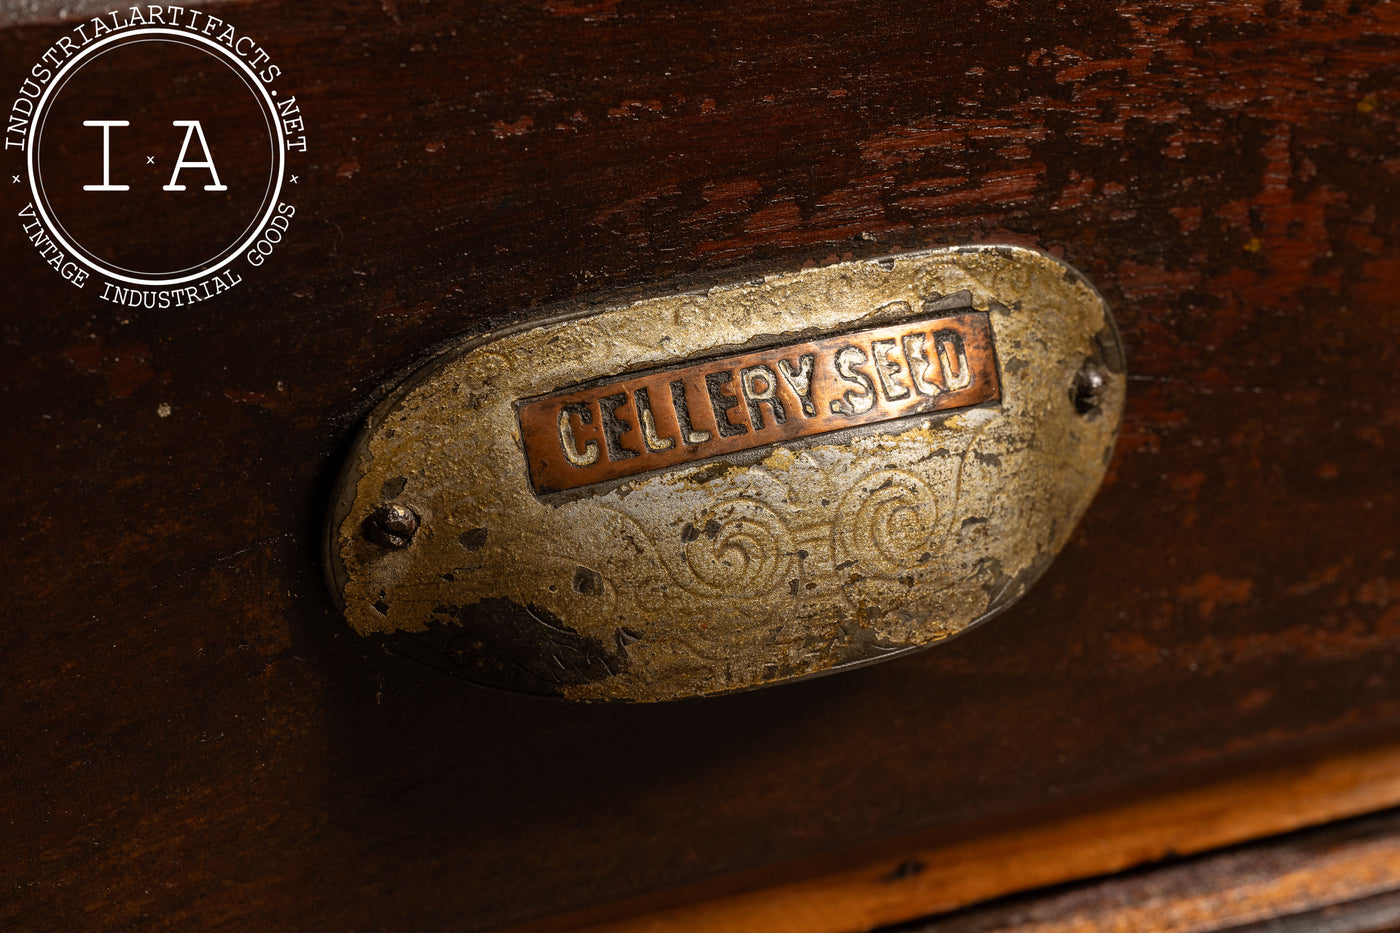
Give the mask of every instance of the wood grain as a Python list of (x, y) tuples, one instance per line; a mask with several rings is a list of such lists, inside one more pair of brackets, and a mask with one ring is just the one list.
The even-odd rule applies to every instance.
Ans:
[[(699, 4), (547, 0), (451, 6), (385, 2), (224, 4), (223, 13), (283, 61), (305, 114), (310, 147), (291, 235), (259, 276), (185, 313), (119, 309), (67, 285), (36, 257), (14, 219), (0, 224), (0, 465), (6, 480), (0, 656), (0, 926), (15, 929), (489, 929), (918, 832), (950, 843), (1045, 813), (1083, 812), (1109, 796), (1303, 755), (1400, 727), (1399, 403), (1392, 386), (1400, 354), (1400, 157), (1400, 12), (1394, 4), (1327, 0), (1065, 4), (1019, 2)], [(318, 541), (325, 496), (350, 434), (386, 384), (447, 341), (585, 302), (908, 248), (1009, 241), (1062, 255), (1103, 291), (1122, 329), (1132, 381), (1124, 431), (1104, 490), (1039, 587), (1009, 613), (953, 644), (873, 669), (749, 695), (646, 709), (580, 707), (481, 691), (358, 639), (334, 613), (321, 581)], [(51, 3), (0, 29), (0, 88), (13, 88), (62, 27)]]
[(903, 926), (897, 933), (990, 933), (1015, 930), (1019, 933), (1074, 933), (1109, 930), (1131, 930), (1146, 933), (1199, 933), (1228, 930), (1232, 933), (1390, 933), (1400, 927), (1400, 817), (1393, 811), (1148, 870), (1018, 898), (981, 909)]
[[(519, 929), (519, 933), (580, 929), (605, 933), (636, 933), (773, 931), (779, 933), (850, 933), (955, 910), (1009, 894), (1114, 873), (1170, 857), (1180, 857), (1400, 804), (1400, 745), (1347, 754), (1105, 808), (1072, 817), (990, 833), (947, 846), (934, 835), (888, 840), (875, 847), (786, 868), (794, 879), (752, 878), (753, 890), (704, 898), (704, 891), (676, 891), (631, 904), (624, 903)], [(1147, 898), (1131, 885), (1069, 899), (1076, 909), (1019, 912), (991, 911), (948, 925), (952, 931), (1010, 928), (1038, 933), (1120, 929), (1175, 933), (1216, 930), (1287, 912), (1299, 912), (1400, 889), (1400, 821), (1392, 815), (1381, 830), (1368, 830), (1363, 843), (1287, 860), (1239, 855), (1218, 857), (1214, 865), (1228, 864), (1240, 876), (1212, 883), (1192, 876), (1179, 882), (1171, 897)], [(1149, 872), (1141, 887), (1168, 885)], [(692, 901), (658, 909), (661, 901), (684, 902)], [(928, 933), (944, 929), (934, 922)]]

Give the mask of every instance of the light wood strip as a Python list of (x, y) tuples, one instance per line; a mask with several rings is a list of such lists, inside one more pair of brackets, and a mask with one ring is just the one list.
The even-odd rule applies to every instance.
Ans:
[[(863, 853), (837, 871), (793, 865), (787, 881), (734, 893), (707, 896), (715, 887), (699, 885), (529, 925), (520, 933), (571, 930), (614, 933), (852, 933), (950, 911), (1015, 892), (1094, 877), (1176, 855), (1187, 855), (1400, 805), (1400, 749), (1400, 745), (1337, 755), (1324, 760), (1279, 768), (1270, 772), (1155, 796), (1149, 799), (943, 845), (927, 833), (882, 844), (877, 854)], [(1384, 889), (1400, 875), (1400, 855), (1391, 852), (1372, 867), (1338, 862), (1335, 879), (1351, 878), (1361, 886), (1347, 897)]]

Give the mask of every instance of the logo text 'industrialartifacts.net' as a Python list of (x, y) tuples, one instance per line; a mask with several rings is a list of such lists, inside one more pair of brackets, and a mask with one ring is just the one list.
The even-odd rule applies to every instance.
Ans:
[(257, 38), (204, 11), (173, 5), (143, 5), (117, 10), (77, 23), (45, 50), (23, 79), (9, 112), (3, 141), (12, 184), (29, 186), (17, 219), (41, 259), (72, 285), (127, 307), (179, 308), (207, 300), (241, 283), (244, 272), (264, 265), (289, 233), (297, 210), (289, 194), (299, 182), (295, 161), (307, 151), (303, 117), (295, 96), (277, 84), (283, 71)]

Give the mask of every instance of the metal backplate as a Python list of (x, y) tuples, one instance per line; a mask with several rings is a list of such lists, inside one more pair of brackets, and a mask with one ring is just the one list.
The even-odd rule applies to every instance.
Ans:
[(374, 411), (341, 478), (328, 535), (328, 575), (349, 621), (360, 634), (394, 634), (398, 644), (479, 682), (576, 699), (660, 700), (745, 689), (889, 657), (955, 635), (1017, 600), (1064, 544), (1103, 478), (1121, 416), (1126, 378), (1117, 334), (1101, 297), (1077, 272), (1050, 257), (1018, 247), (977, 247), (839, 264), (702, 291), (650, 299), (472, 341), (434, 360)]

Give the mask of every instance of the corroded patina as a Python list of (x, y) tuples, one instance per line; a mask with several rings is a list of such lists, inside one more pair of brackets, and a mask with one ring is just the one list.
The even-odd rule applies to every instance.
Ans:
[[(1125, 385), (1121, 348), (1103, 300), (1076, 272), (1044, 254), (1008, 247), (978, 247), (846, 263), (702, 291), (651, 299), (474, 341), (429, 364), (374, 411), (342, 479), (328, 539), (331, 582), (357, 632), (409, 635), (467, 678), (579, 699), (659, 700), (744, 689), (889, 657), (954, 635), (1017, 600), (1061, 548), (1102, 480), (1121, 415)], [(401, 546), (386, 547), (374, 521), (387, 506), (412, 513), (417, 532)]]

